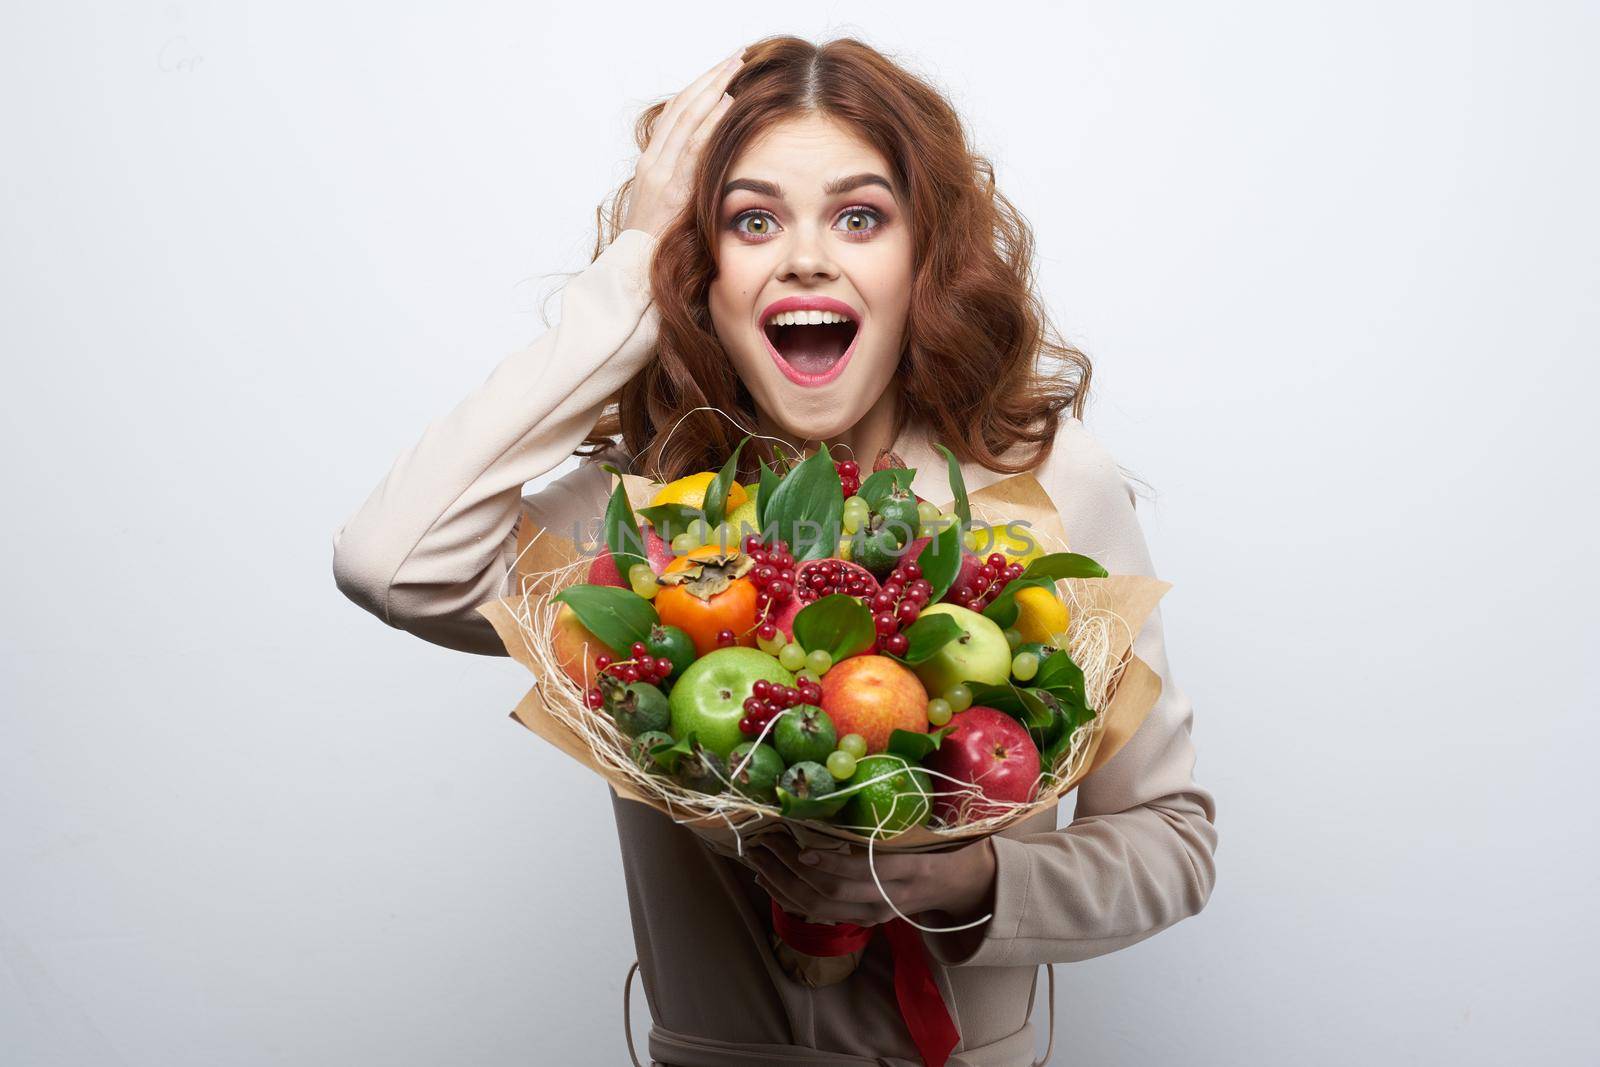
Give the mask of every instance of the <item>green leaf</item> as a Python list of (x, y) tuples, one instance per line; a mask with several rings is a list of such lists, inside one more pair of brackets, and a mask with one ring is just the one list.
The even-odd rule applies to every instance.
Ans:
[(843, 505), (842, 486), (826, 444), (793, 468), (781, 481), (771, 495), (762, 518), (762, 530), (773, 529), (777, 538), (784, 540), (797, 562), (828, 557), (834, 554), (839, 543)]
[(855, 790), (839, 790), (821, 797), (799, 798), (780, 787), (776, 788), (781, 815), (789, 818), (823, 820), (833, 817), (848, 803)]
[(703, 511), (685, 504), (669, 503), (642, 508), (638, 513), (645, 517), (655, 528), (659, 536), (670, 542), (673, 538), (687, 530), (688, 525), (692, 520), (703, 517)]
[(1058, 552), (1040, 556), (1029, 563), (1022, 574), (1021, 579), (1038, 578), (1047, 578), (1053, 581), (1069, 578), (1103, 578), (1108, 576), (1106, 569), (1090, 557), (1068, 552)]
[(757, 516), (757, 524), (763, 532), (767, 529), (766, 510), (771, 497), (776, 490), (782, 479), (762, 460), (759, 467), (758, 491), (756, 508)]
[(609, 502), (604, 519), (604, 541), (615, 563), (620, 576), (626, 581), (629, 568), (635, 563), (648, 562), (645, 555), (644, 540), (621, 480), (621, 473), (614, 465), (604, 464), (603, 469), (617, 476), (618, 480)]
[(1081, 670), (1065, 649), (1058, 649), (1041, 664), (1033, 681), (1035, 687), (1053, 690), (1060, 689), (1076, 697), (1076, 702), (1081, 705), (1085, 704), (1085, 681)]
[(968, 681), (967, 685), (973, 694), (973, 705), (991, 707), (1021, 720), (1025, 713), (1018, 688), (1009, 683), (993, 684)]
[(951, 523), (938, 533), (921, 551), (917, 559), (923, 577), (931, 586), (928, 603), (937, 602), (949, 589), (959, 573), (963, 552), (960, 524)]
[(1074, 727), (1069, 726), (1056, 739), (1040, 752), (1042, 772), (1052, 778), (1056, 777), (1054, 769), (1056, 763), (1062, 755), (1070, 748)]
[(792, 628), (795, 641), (809, 653), (820, 649), (828, 652), (834, 662), (866, 650), (876, 638), (871, 611), (860, 599), (843, 594), (832, 594), (818, 599), (800, 610), (794, 619)]
[(953, 725), (946, 726), (927, 733), (895, 729), (891, 733), (885, 750), (890, 754), (899, 756), (912, 764), (919, 764), (928, 755), (939, 748), (944, 737), (953, 729)]
[(970, 681), (966, 683), (973, 692), (973, 705), (992, 707), (1014, 717), (1031, 729), (1046, 729), (1053, 719), (1051, 705), (1041, 698), (1038, 692), (1008, 683), (997, 685)]
[(704, 500), (705, 523), (707, 527), (713, 529), (724, 521), (727, 511), (726, 506), (728, 493), (737, 476), (737, 464), (740, 452), (750, 438), (746, 437), (740, 441), (729, 458), (708, 487)]
[(669, 745), (665, 743), (652, 747), (650, 751), (652, 756), (661, 767), (670, 774), (676, 774), (681, 759), (692, 754), (697, 738), (695, 731), (690, 731), (682, 738)]
[(1032, 687), (1017, 687), (1024, 713), (1022, 723), (1032, 729), (1047, 730), (1056, 719), (1059, 709), (1058, 702), (1049, 694), (1042, 690)]
[(896, 658), (909, 665), (916, 665), (929, 659), (945, 645), (961, 636), (963, 632), (959, 624), (948, 614), (931, 614), (920, 616), (902, 631), (908, 638), (908, 648), (904, 655)]
[(644, 640), (659, 620), (653, 605), (630, 590), (609, 586), (578, 584), (562, 589), (553, 599), (570, 606), (584, 627), (621, 657), (627, 657), (633, 643)]
[(993, 621), (1003, 629), (1008, 628), (1014, 624), (1019, 614), (1019, 609), (1015, 603), (1016, 594), (1026, 588), (1033, 587), (1054, 588), (1054, 580), (1047, 577), (1038, 577), (1030, 578), (1025, 575), (1007, 584), (991, 603), (983, 609), (982, 614)]
[(955, 513), (958, 517), (963, 531), (971, 527), (971, 515), (968, 497), (959, 463), (951, 451), (940, 443), (936, 447), (946, 456), (949, 473), (949, 482), (955, 509)]
[(862, 481), (857, 494), (865, 500), (871, 511), (876, 512), (884, 500), (896, 489), (909, 493), (916, 473), (915, 469), (901, 467), (875, 471)]

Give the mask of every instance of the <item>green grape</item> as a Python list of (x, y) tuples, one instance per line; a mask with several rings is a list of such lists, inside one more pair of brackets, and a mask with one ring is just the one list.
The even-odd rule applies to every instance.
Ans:
[(807, 667), (796, 672), (796, 681), (797, 685), (802, 682), (820, 683), (820, 676)]
[(757, 644), (761, 651), (776, 657), (788, 643), (788, 639), (780, 628), (770, 641), (757, 634)]
[(838, 744), (838, 750), (848, 753), (854, 758), (858, 760), (864, 757), (867, 752), (867, 743), (862, 735), (855, 733), (850, 733), (839, 739)]
[(1023, 643), (1023, 635), (1017, 630), (1013, 628), (1008, 628), (1003, 632), (1012, 651), (1016, 649)]
[(654, 578), (654, 573), (649, 564), (642, 562), (636, 562), (630, 566), (626, 576), (631, 584), (638, 584), (647, 578)]
[[(634, 568), (630, 568), (630, 584), (633, 592), (642, 598), (649, 600), (654, 598), (659, 590), (659, 584), (655, 576), (646, 565), (636, 565)], [(636, 573), (641, 566), (645, 569), (643, 574)]]
[(937, 697), (929, 700), (927, 714), (928, 720), (934, 727), (943, 727), (949, 723), (953, 714), (951, 706), (944, 698)]
[(826, 759), (826, 770), (838, 781), (843, 782), (855, 774), (857, 758), (849, 752), (841, 749), (833, 752)]
[(1037, 673), (1039, 666), (1039, 659), (1037, 655), (1031, 652), (1024, 652), (1016, 655), (1012, 663), (1012, 674), (1017, 680), (1025, 682), (1033, 679)]
[(832, 667), (832, 656), (825, 650), (818, 649), (807, 654), (805, 664), (806, 668), (818, 676), (826, 673)]
[(860, 510), (864, 511), (869, 510), (869, 503), (862, 497), (858, 495), (854, 495), (844, 500), (844, 506), (846, 510)]
[(783, 647), (779, 652), (778, 659), (781, 666), (790, 671), (797, 671), (806, 664), (806, 653), (799, 645), (791, 642)]
[(944, 697), (952, 712), (958, 713), (966, 710), (972, 706), (973, 694), (969, 686), (964, 683), (958, 683), (945, 692)]
[(674, 554), (680, 556), (686, 555), (699, 545), (687, 532), (677, 535), (670, 541), (670, 546)]
[(690, 520), (685, 529), (685, 534), (693, 540), (696, 546), (703, 545), (709, 542), (709, 531), (704, 518), (695, 518)]
[(922, 526), (926, 527), (938, 520), (941, 514), (937, 506), (929, 501), (923, 500), (918, 503), (917, 508), (919, 519)]
[(962, 543), (967, 550), (976, 552), (978, 545), (978, 537), (975, 531), (969, 529), (963, 534)]

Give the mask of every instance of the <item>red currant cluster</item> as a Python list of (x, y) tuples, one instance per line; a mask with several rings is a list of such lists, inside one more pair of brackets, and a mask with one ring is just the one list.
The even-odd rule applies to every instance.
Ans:
[(758, 735), (781, 711), (803, 704), (817, 705), (823, 696), (820, 683), (802, 680), (798, 687), (787, 687), (764, 680), (758, 680), (753, 683), (751, 696), (747, 697), (743, 703), (745, 714), (738, 724), (741, 732), (748, 736)]
[(795, 561), (786, 543), (780, 539), (769, 547), (755, 534), (745, 537), (744, 549), (755, 565), (749, 574), (757, 587), (757, 613), (764, 618), (770, 606), (781, 605), (793, 595), (796, 588)]
[[(616, 679), (624, 684), (643, 681), (657, 686), (671, 674), (673, 665), (670, 659), (663, 657), (652, 657), (644, 642), (635, 642), (630, 650), (633, 659), (614, 662), (611, 656), (604, 654), (595, 655), (595, 664), (599, 672)], [(589, 689), (585, 695), (585, 705), (594, 711), (603, 706), (604, 699), (601, 688), (597, 685)]]
[(951, 598), (958, 605), (979, 612), (994, 600), (1009, 582), (1021, 577), (1025, 569), (1022, 563), (1008, 562), (1007, 557), (1000, 553), (992, 553), (967, 583), (952, 591)]
[(848, 499), (859, 492), (861, 482), (859, 465), (854, 460), (843, 460), (835, 463), (835, 467), (840, 479), (844, 498)]
[(930, 599), (932, 588), (929, 582), (923, 578), (920, 566), (913, 560), (903, 560), (895, 568), (879, 591), (864, 601), (872, 612), (877, 637), (872, 651), (882, 650), (893, 655), (905, 655), (910, 640), (901, 630), (916, 620)]

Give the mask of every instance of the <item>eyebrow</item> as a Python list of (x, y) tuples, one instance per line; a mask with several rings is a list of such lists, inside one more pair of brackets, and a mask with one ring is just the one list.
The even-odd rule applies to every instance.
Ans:
[[(862, 173), (837, 179), (824, 185), (824, 195), (831, 196), (842, 194), (866, 185), (879, 185), (894, 195), (893, 187), (888, 180), (875, 173)], [(751, 178), (739, 178), (728, 182), (721, 191), (724, 197), (733, 191), (743, 189), (778, 199), (784, 199), (781, 188), (777, 183)]]

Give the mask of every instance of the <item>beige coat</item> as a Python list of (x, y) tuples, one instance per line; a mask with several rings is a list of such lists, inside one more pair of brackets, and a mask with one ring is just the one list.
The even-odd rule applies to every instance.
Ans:
[[(339, 589), (384, 622), (440, 645), (484, 655), (504, 655), (499, 639), (474, 607), (505, 592), (519, 510), (524, 504), (541, 525), (564, 532), (598, 526), (609, 479), (593, 460), (525, 499), (522, 486), (559, 465), (592, 427), (603, 404), (651, 355), (659, 319), (647, 286), (653, 236), (628, 229), (565, 287), (560, 323), (503, 362), (451, 412), (429, 425), (334, 536), (333, 568)], [(1192, 776), (1191, 703), (1171, 679), (1159, 611), (1146, 623), (1133, 648), (1164, 681), (1160, 701), (1125, 748), (1078, 787), (1074, 821), (1059, 830), (1050, 812), (1009, 830), (997, 839), (994, 917), (969, 935), (925, 935), (935, 978), (964, 1039), (949, 1062), (956, 1067), (1018, 1067), (1032, 1063), (1035, 1038), (1030, 1019), (1039, 965), (1087, 959), (1131, 945), (1202, 909), (1214, 884), (1214, 801)], [(768, 949), (767, 899), (743, 865), (715, 854), (658, 812), (613, 796), (640, 970), (651, 1016), (650, 1056), (674, 1067), (722, 1067), (734, 1064), (919, 1064), (896, 1008), (887, 945), (874, 937), (855, 975), (839, 985), (813, 990), (786, 979)], [(1113, 460), (1078, 420), (1067, 420), (1037, 477), (1062, 509), (1071, 549), (1095, 557), (1113, 573), (1154, 574), (1129, 488)], [(894, 447), (918, 472), (913, 489), (932, 500), (949, 499), (943, 460), (916, 429)], [(970, 464), (963, 473), (974, 490), (1001, 476)]]

